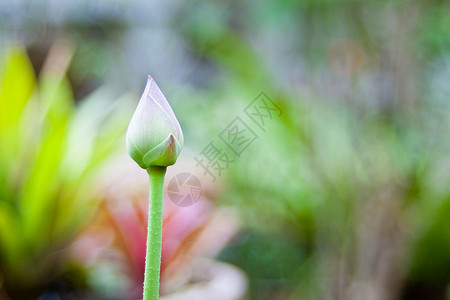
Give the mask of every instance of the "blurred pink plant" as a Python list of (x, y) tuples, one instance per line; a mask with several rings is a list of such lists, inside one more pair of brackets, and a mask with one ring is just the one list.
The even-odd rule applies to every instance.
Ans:
[[(124, 176), (117, 183), (109, 185), (104, 194), (102, 205), (92, 223), (73, 245), (72, 250), (77, 261), (83, 265), (95, 268), (96, 264), (107, 262), (113, 264), (118, 264), (120, 269), (128, 280), (126, 294), (131, 299), (136, 299), (140, 297), (144, 278), (146, 239), (146, 230), (148, 205), (147, 184), (146, 180), (136, 180), (136, 176)], [(200, 257), (214, 257), (228, 242), (238, 229), (236, 220), (227, 212), (219, 210), (209, 201), (205, 198), (201, 198), (197, 203), (189, 207), (178, 207), (167, 199), (164, 200), (161, 275), (161, 293), (170, 292), (189, 282), (190, 266), (194, 259)]]

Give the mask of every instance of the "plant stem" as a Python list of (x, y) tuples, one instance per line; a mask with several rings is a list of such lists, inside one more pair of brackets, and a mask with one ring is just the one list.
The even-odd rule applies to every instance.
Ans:
[(151, 167), (147, 169), (150, 181), (149, 206), (147, 242), (145, 268), (144, 283), (143, 300), (159, 300), (159, 295), (160, 274), (161, 256), (162, 232), (163, 192), (165, 171), (166, 173), (166, 167)]

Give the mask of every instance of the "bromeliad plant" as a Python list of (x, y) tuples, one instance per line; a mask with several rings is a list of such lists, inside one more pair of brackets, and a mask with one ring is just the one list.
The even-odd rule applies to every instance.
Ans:
[(162, 238), (162, 221), (164, 177), (167, 167), (174, 164), (183, 146), (183, 135), (179, 124), (169, 104), (153, 79), (149, 75), (146, 87), (135, 112), (130, 122), (127, 133), (127, 150), (130, 156), (141, 168), (146, 169), (149, 175), (150, 184), (148, 224), (143, 299), (146, 300), (159, 300), (159, 288)]
[[(59, 293), (53, 283), (72, 279), (70, 272), (78, 270), (71, 267), (67, 247), (89, 220), (100, 200), (96, 187), (96, 180), (108, 160), (118, 149), (127, 125), (129, 111), (127, 101), (111, 101), (112, 97), (97, 92), (75, 105), (70, 84), (66, 75), (74, 49), (69, 43), (57, 42), (52, 48), (38, 78), (24, 49), (17, 47), (6, 50), (2, 56), (0, 71), (0, 299), (36, 299), (45, 290)], [(78, 276), (71, 284), (80, 282)]]

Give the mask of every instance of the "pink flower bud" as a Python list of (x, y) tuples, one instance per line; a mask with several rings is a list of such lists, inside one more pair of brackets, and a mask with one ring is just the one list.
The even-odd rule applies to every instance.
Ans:
[(131, 158), (140, 166), (145, 169), (154, 166), (161, 166), (166, 167), (174, 164), (183, 146), (183, 136), (181, 128), (169, 104), (153, 79), (149, 75), (146, 87), (128, 127), (126, 140), (127, 150)]

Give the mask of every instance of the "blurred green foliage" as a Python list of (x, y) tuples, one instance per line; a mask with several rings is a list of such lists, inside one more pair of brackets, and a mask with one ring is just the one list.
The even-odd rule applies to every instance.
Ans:
[[(73, 99), (71, 88), (60, 60), (55, 62), (65, 52), (55, 46), (56, 57), (49, 56), (46, 69), (42, 70), (38, 79), (25, 51), (20, 47), (14, 47), (5, 52), (1, 66), (0, 103), (0, 289), (5, 296), (15, 299), (35, 298), (38, 293), (64, 272), (68, 271), (70, 260), (66, 247), (87, 222), (94, 211), (100, 196), (95, 191), (96, 177), (107, 159), (111, 157), (123, 140), (129, 109), (121, 102), (105, 98), (106, 93), (95, 93), (76, 107)], [(66, 58), (70, 60), (70, 50)]]
[[(191, 46), (203, 57), (218, 65), (223, 77), (213, 84), (212, 91), (190, 96), (209, 100), (208, 104), (197, 102), (211, 113), (204, 116), (211, 125), (205, 134), (205, 141), (220, 133), (233, 118), (241, 115), (244, 108), (262, 90), (283, 107), (284, 113), (281, 118), (272, 120), (267, 132), (260, 132), (260, 137), (238, 160), (227, 175), (220, 203), (236, 208), (247, 229), (220, 258), (242, 267), (250, 276), (250, 299), (360, 299), (372, 297), (376, 299), (447, 299), (450, 279), (450, 213), (449, 119), (448, 93), (444, 105), (429, 88), (433, 79), (425, 78), (433, 62), (443, 60), (448, 69), (450, 27), (446, 26), (450, 7), (445, 2), (393, 1), (345, 1), (341, 3), (330, 1), (283, 2), (265, 1), (269, 8), (263, 5), (251, 10), (244, 6), (236, 19), (230, 18), (234, 27), (223, 22), (233, 13), (222, 14), (220, 30), (197, 30), (199, 20), (192, 14), (187, 17), (185, 30)], [(272, 67), (264, 60), (265, 50), (252, 46), (252, 26), (265, 25), (272, 20), (296, 21), (300, 30), (306, 30), (301, 47), (312, 66), (312, 79), (324, 68), (336, 82), (349, 82), (349, 96), (321, 93), (320, 86), (311, 92), (298, 92), (268, 70)], [(351, 37), (366, 56), (362, 69), (355, 74), (335, 74), (324, 57), (337, 36)], [(375, 83), (375, 92), (360, 99), (359, 84), (378, 76), (392, 78), (395, 87)], [(378, 101), (378, 93), (386, 95), (386, 103), (373, 105), (373, 101)], [(409, 25), (402, 22), (412, 18), (419, 21)], [(323, 90), (331, 88), (324, 79)], [(220, 105), (233, 100), (232, 105)], [(391, 26), (380, 27), (387, 21)]]

